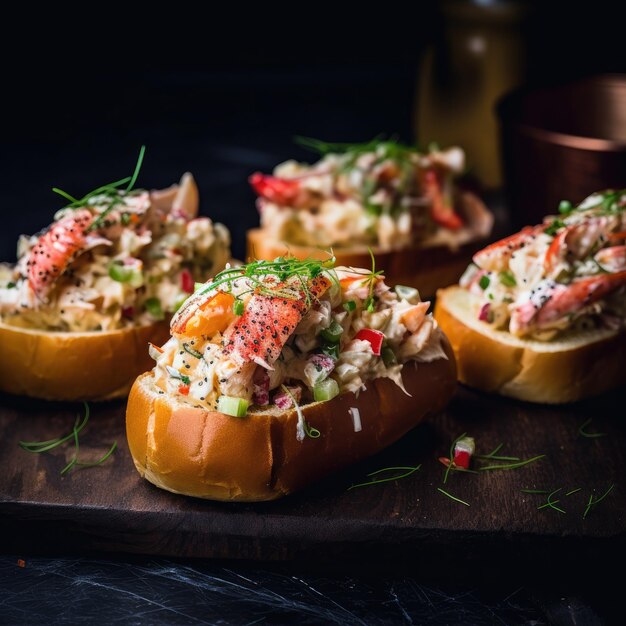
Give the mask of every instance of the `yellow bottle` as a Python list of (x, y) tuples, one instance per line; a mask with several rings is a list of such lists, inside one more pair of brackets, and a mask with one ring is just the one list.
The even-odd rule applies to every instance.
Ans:
[(525, 4), (518, 2), (497, 2), (493, 0), (451, 0), (441, 3), (445, 21), (443, 39), (426, 51), (419, 74), (415, 116), (415, 125), (418, 144), (425, 146), (433, 140), (442, 146), (458, 145), (465, 150), (470, 171), (487, 188), (498, 188), (501, 183), (501, 172), (497, 120), (494, 107), (499, 98), (522, 82), (524, 70), (525, 47), (520, 27), (525, 13)]

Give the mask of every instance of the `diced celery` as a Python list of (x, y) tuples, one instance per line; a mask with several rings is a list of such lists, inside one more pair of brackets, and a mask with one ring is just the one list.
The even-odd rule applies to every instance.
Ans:
[(230, 396), (219, 396), (217, 406), (218, 411), (224, 414), (236, 417), (242, 417), (246, 416), (247, 410), (249, 405), (248, 401), (242, 398)]
[(343, 327), (335, 320), (333, 320), (328, 328), (323, 329), (319, 334), (322, 338), (331, 343), (338, 343), (340, 339), (343, 332)]
[(313, 390), (314, 400), (317, 401), (326, 401), (336, 397), (339, 393), (339, 387), (337, 382), (331, 378), (327, 378), (314, 386)]

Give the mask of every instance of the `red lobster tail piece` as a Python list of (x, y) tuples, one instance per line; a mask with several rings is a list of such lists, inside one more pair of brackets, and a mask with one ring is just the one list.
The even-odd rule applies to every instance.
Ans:
[(53, 224), (48, 231), (41, 235), (31, 250), (27, 265), (29, 283), (36, 295), (41, 298), (46, 296), (58, 277), (63, 273), (74, 258), (86, 246), (88, 237), (85, 232), (94, 219), (89, 210), (78, 210)]
[(322, 295), (331, 285), (330, 279), (322, 275), (308, 281), (306, 289), (294, 287), (293, 283), (276, 285), (273, 289), (292, 292), (293, 296), (287, 297), (272, 295), (256, 294), (252, 296), (242, 316), (228, 328), (223, 337), (223, 352), (230, 355), (240, 363), (258, 361), (271, 365), (279, 356), (287, 340), (315, 299)]

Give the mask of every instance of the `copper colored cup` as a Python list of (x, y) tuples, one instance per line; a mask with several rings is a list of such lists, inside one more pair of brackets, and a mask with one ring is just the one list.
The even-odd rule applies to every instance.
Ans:
[(511, 93), (501, 100), (497, 108), (501, 126), (501, 145), (503, 156), (506, 192), (514, 227), (541, 222), (543, 215), (556, 213), (561, 199), (577, 203), (593, 192), (608, 188), (626, 187), (626, 75), (603, 75), (555, 87), (538, 90), (520, 90)]

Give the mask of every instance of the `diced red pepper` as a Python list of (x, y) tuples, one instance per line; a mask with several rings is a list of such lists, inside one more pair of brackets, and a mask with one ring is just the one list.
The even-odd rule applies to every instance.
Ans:
[(190, 386), (186, 384), (180, 384), (178, 388), (178, 392), (182, 395), (188, 395), (190, 390)]
[(453, 462), (454, 466), (465, 469), (469, 469), (471, 459), (475, 449), (475, 443), (473, 437), (464, 437), (458, 440), (455, 445)]
[(481, 321), (489, 322), (490, 312), (491, 307), (490, 303), (485, 303), (480, 309), (478, 319)]
[(277, 177), (265, 175), (261, 173), (257, 172), (249, 176), (249, 181), (255, 192), (261, 197), (280, 205), (287, 205), (294, 201), (300, 192), (300, 184), (298, 180), (282, 179)]
[(451, 202), (444, 197), (439, 180), (435, 171), (431, 169), (422, 172), (422, 183), (425, 195), (430, 199), (430, 213), (433, 220), (436, 223), (451, 230), (457, 230), (463, 226), (463, 221), (459, 215), (455, 212)]
[(385, 337), (381, 331), (366, 328), (358, 331), (359, 332), (355, 335), (355, 339), (368, 341), (372, 347), (372, 351), (376, 356), (380, 356), (383, 342)]
[(180, 279), (181, 277), (181, 287), (183, 291), (189, 294), (194, 294), (195, 283), (194, 279), (190, 271), (185, 267), (181, 272)]

